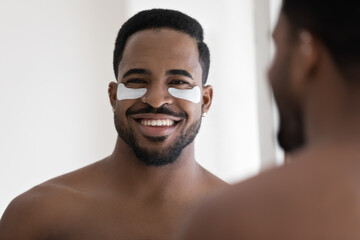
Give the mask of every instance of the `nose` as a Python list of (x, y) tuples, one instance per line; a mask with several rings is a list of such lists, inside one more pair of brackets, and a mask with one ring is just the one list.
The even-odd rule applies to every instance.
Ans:
[(154, 86), (149, 87), (146, 94), (145, 93), (143, 101), (154, 108), (158, 108), (165, 104), (172, 104), (173, 102), (173, 97), (169, 94), (168, 89), (168, 87), (166, 86), (152, 85)]

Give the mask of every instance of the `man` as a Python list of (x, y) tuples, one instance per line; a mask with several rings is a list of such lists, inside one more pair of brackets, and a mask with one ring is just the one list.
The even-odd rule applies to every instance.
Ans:
[(177, 11), (154, 9), (137, 13), (122, 26), (116, 40), (114, 54), (114, 70), (117, 81), (109, 84), (109, 97), (114, 113), (115, 127), (119, 135), (113, 154), (100, 161), (76, 171), (56, 178), (37, 186), (13, 200), (4, 214), (0, 224), (0, 239), (169, 239), (182, 216), (191, 205), (205, 195), (226, 184), (198, 165), (194, 158), (194, 139), (200, 128), (201, 118), (210, 108), (212, 97), (212, 86), (205, 86), (209, 68), (209, 51), (203, 40), (203, 31), (201, 25), (194, 19)]
[(269, 77), (279, 109), (281, 122), (279, 136), (279, 141), (284, 150), (291, 154), (291, 163), (248, 180), (222, 192), (218, 196), (208, 200), (206, 204), (198, 209), (187, 225), (187, 230), (182, 232), (182, 239), (249, 239), (253, 240), (264, 239), (288, 240), (333, 239), (360, 239), (360, 123), (360, 48), (359, 19), (360, 1), (344, 1), (284, 0), (279, 20), (274, 32), (274, 38), (277, 49), (276, 56), (269, 72)]

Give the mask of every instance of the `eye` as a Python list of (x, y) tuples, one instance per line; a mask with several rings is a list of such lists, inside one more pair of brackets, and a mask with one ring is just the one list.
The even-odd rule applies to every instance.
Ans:
[(131, 78), (133, 79), (129, 79), (124, 83), (126, 87), (141, 87), (145, 85), (146, 83), (147, 85), (147, 81), (145, 79), (137, 78)]
[(168, 83), (171, 85), (184, 86), (188, 86), (190, 85), (187, 81), (179, 79), (175, 79), (173, 80), (172, 80)]

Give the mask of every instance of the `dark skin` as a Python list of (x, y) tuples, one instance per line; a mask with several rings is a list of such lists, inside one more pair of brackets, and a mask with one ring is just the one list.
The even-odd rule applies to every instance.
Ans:
[[(274, 33), (277, 52), (269, 73), (269, 77), (279, 109), (284, 121), (285, 139), (296, 132), (293, 128), (297, 110), (303, 116), (306, 145), (291, 154), (291, 162), (282, 167), (267, 172), (236, 185), (201, 204), (190, 220), (186, 221), (185, 228), (177, 239), (249, 239), (253, 240), (264, 239), (289, 240), (318, 239), (360, 239), (360, 163), (359, 159), (360, 153), (360, 110), (358, 106), (360, 99), (360, 89), (358, 85), (351, 83), (351, 79), (346, 79), (334, 62), (327, 48), (314, 36), (305, 30), (301, 30), (294, 36), (286, 16), (282, 14)], [(297, 139), (293, 135), (291, 139)], [(288, 68), (284, 69), (285, 64)]]
[[(194, 156), (194, 141), (185, 147), (174, 163), (160, 167), (148, 166), (137, 159), (129, 145), (118, 137), (113, 153), (105, 159), (68, 174), (56, 178), (37, 186), (13, 200), (5, 212), (0, 223), (0, 239), (145, 239), (169, 239), (183, 216), (193, 204), (206, 195), (226, 185), (226, 184), (196, 163)], [(145, 79), (147, 84), (146, 103), (138, 99), (118, 101), (116, 97), (117, 83), (109, 83), (109, 96), (111, 104), (116, 114), (121, 117), (127, 128), (131, 128), (140, 145), (151, 150), (161, 151), (166, 148), (195, 121), (199, 119), (202, 113), (209, 111), (213, 92), (211, 86), (202, 86), (201, 77), (202, 72), (198, 59), (198, 52), (195, 40), (185, 34), (171, 30), (160, 30), (146, 30), (135, 33), (128, 39), (119, 69), (119, 82), (126, 82), (129, 78)], [(130, 108), (143, 108), (145, 103), (157, 108), (165, 104), (174, 111), (184, 111), (187, 115), (170, 132), (165, 141), (155, 143), (148, 140), (138, 122), (134, 121), (133, 116), (126, 116), (125, 111)], [(202, 101), (197, 104), (184, 100), (176, 99), (167, 93), (170, 81), (179, 79), (200, 87), (202, 94)], [(190, 73), (193, 79), (180, 75), (169, 74), (169, 69), (183, 69)], [(128, 70), (134, 68), (147, 69), (147, 74), (133, 74), (123, 77)], [(146, 114), (141, 118), (154, 119), (167, 119), (166, 115)], [(152, 129), (153, 134), (162, 135), (160, 130)]]

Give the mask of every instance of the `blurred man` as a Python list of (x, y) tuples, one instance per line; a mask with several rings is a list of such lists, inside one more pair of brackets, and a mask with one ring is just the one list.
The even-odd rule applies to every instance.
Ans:
[(194, 157), (194, 141), (201, 124), (201, 118), (209, 110), (212, 99), (212, 86), (206, 86), (210, 60), (208, 47), (203, 41), (203, 31), (201, 25), (194, 19), (177, 11), (155, 9), (141, 12), (129, 19), (121, 28), (116, 40), (114, 54), (114, 70), (117, 81), (109, 84), (109, 97), (114, 113), (115, 127), (119, 135), (113, 154), (100, 161), (76, 171), (56, 178), (37, 186), (13, 200), (4, 214), (0, 223), (0, 239), (169, 239), (180, 218), (193, 203), (210, 192), (226, 184), (197, 164)]
[(182, 232), (182, 239), (244, 239), (308, 240), (313, 239), (360, 239), (360, 86), (360, 35), (359, 31), (360, 21), (359, 15), (360, 1), (344, 1), (284, 0), (279, 20), (274, 33), (274, 38), (277, 49), (274, 61), (269, 72), (269, 77), (279, 109), (281, 122), (279, 136), (279, 141), (284, 150), (291, 154), (291, 163), (275, 170), (270, 171), (239, 184), (211, 199), (204, 206), (199, 208), (187, 225), (187, 229)]

